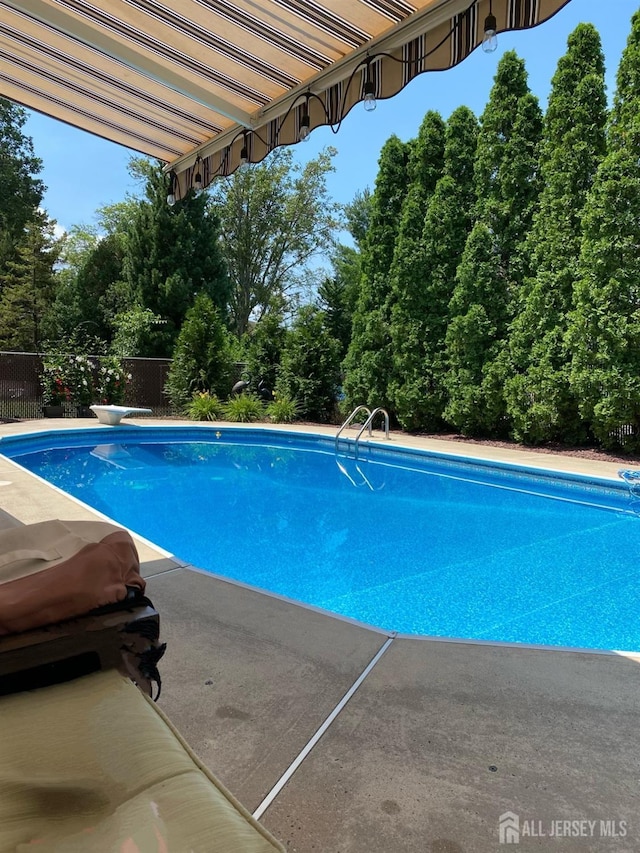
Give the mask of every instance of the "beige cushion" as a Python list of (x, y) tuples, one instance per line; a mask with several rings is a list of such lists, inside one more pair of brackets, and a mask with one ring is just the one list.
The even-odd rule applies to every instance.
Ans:
[(37, 851), (41, 853), (165, 853), (273, 853), (284, 849), (267, 833), (197, 759), (160, 710), (129, 681), (111, 669), (56, 686), (0, 698), (0, 851)]

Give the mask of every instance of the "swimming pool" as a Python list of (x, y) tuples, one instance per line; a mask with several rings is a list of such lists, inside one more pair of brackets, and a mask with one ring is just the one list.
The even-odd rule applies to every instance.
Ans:
[(0, 439), (0, 452), (121, 524), (197, 567), (395, 632), (436, 636), (605, 649), (640, 650), (640, 579), (636, 563), (640, 547), (640, 519), (626, 485), (558, 475), (380, 445), (362, 446), (356, 461), (352, 442), (342, 442), (337, 455), (332, 438), (273, 430), (194, 427), (120, 427), (116, 430), (76, 430)]

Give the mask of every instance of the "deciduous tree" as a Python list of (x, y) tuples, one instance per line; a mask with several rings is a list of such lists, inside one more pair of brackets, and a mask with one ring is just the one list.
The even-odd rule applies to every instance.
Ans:
[(325, 178), (333, 169), (332, 158), (336, 151), (329, 147), (303, 166), (294, 163), (290, 149), (278, 148), (261, 164), (240, 168), (228, 178), (215, 181), (211, 188), (213, 209), (219, 217), (222, 238), (219, 244), (226, 262), (230, 283), (228, 303), (230, 326), (239, 338), (247, 331), (250, 320), (257, 321), (275, 307), (278, 312), (289, 302), (292, 295), (303, 288), (311, 273), (309, 264), (319, 253), (327, 251), (331, 247), (338, 220), (338, 208), (329, 198)]

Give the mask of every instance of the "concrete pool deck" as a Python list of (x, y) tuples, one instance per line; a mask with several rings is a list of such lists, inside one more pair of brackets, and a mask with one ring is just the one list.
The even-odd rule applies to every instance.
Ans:
[[(640, 744), (640, 657), (394, 636), (207, 575), (138, 542), (149, 594), (160, 613), (167, 652), (161, 664), (163, 690), (160, 705), (205, 763), (293, 853), (494, 853), (499, 850), (499, 817), (511, 811), (520, 821), (519, 851), (636, 851), (640, 849)], [(0, 508), (23, 523), (52, 518), (94, 518), (92, 511), (8, 462), (0, 458)], [(406, 437), (403, 444), (617, 479), (618, 464)], [(85, 427), (114, 431), (89, 419), (0, 424), (0, 436), (58, 428)], [(166, 426), (174, 422), (132, 419), (132, 423)]]

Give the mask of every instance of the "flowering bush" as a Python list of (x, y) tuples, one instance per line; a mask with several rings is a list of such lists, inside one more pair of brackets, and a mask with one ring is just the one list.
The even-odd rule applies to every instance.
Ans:
[(44, 405), (51, 406), (57, 406), (62, 405), (66, 402), (71, 400), (72, 393), (68, 380), (68, 361), (64, 356), (52, 357), (44, 361), (40, 377), (40, 381), (42, 388)]
[(94, 403), (109, 404), (120, 404), (124, 402), (127, 383), (131, 380), (132, 376), (124, 370), (120, 359), (116, 356), (101, 356), (99, 366), (95, 360), (85, 355), (58, 355), (48, 357), (44, 362), (40, 378), (43, 391), (43, 401), (45, 405), (61, 405), (67, 401), (79, 406), (88, 406)]
[(120, 359), (116, 356), (106, 356), (101, 359), (100, 366), (98, 370), (96, 392), (100, 404), (114, 404), (118, 405), (124, 403), (127, 383), (131, 381), (132, 375), (124, 370)]
[(96, 368), (95, 362), (85, 355), (75, 355), (68, 358), (68, 383), (71, 390), (71, 399), (74, 404), (81, 406), (88, 406), (95, 402), (94, 397), (94, 372)]

